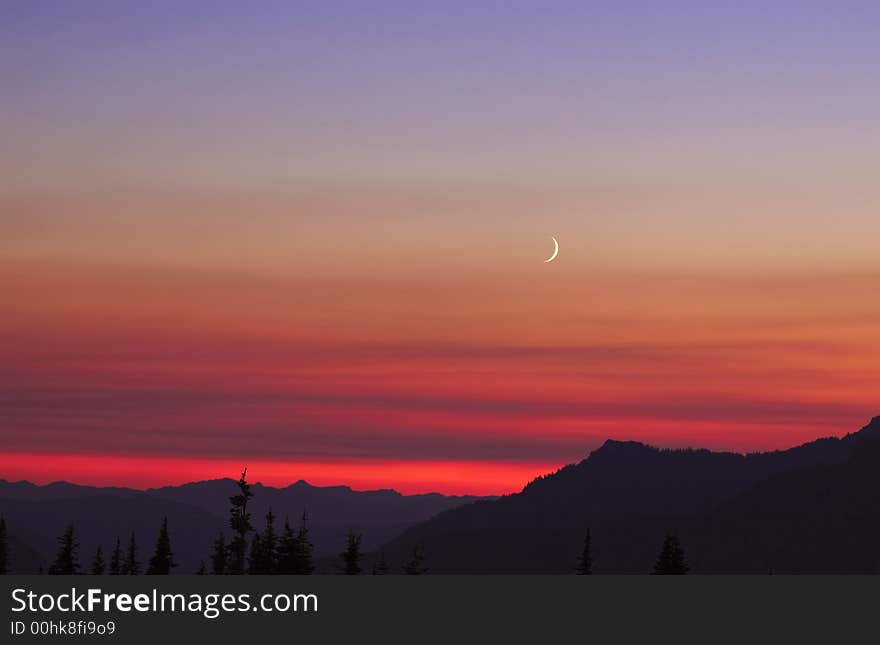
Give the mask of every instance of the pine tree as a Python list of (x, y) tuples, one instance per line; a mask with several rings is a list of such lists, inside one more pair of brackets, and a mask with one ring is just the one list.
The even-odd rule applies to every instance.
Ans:
[(576, 575), (592, 575), (591, 531), (587, 529), (586, 535), (584, 540), (582, 553), (579, 559), (576, 569)]
[(79, 561), (78, 556), (79, 548), (79, 544), (75, 534), (73, 525), (71, 523), (58, 539), (59, 549), (54, 562), (49, 569), (49, 575), (73, 575), (79, 573)]
[(428, 568), (424, 564), (424, 556), (420, 545), (416, 545), (413, 549), (410, 560), (404, 565), (403, 570), (404, 574), (409, 575), (423, 575), (428, 572)]
[(137, 557), (137, 548), (134, 531), (132, 531), (129, 543), (121, 569), (121, 575), (140, 575), (141, 571), (141, 565)]
[(264, 575), (278, 573), (278, 539), (275, 533), (274, 526), (275, 515), (270, 509), (266, 516), (266, 525), (264, 531), (255, 535), (253, 539), (248, 572), (251, 574)]
[(260, 573), (261, 564), (264, 559), (262, 553), (261, 535), (257, 532), (251, 541), (250, 552), (248, 558), (248, 566), (247, 573), (251, 575), (255, 575)]
[(214, 542), (211, 557), (211, 562), (212, 568), (211, 573), (215, 575), (222, 575), (226, 573), (228, 552), (224, 534), (220, 532)]
[(247, 546), (247, 536), (253, 529), (247, 509), (248, 501), (254, 496), (246, 479), (247, 470), (245, 467), (238, 482), (239, 491), (237, 495), (230, 497), (231, 508), (230, 513), (230, 526), (233, 532), (233, 537), (228, 547), (229, 555), (226, 569), (226, 573), (237, 575), (245, 573)]
[(278, 541), (278, 572), (283, 575), (289, 575), (294, 573), (296, 566), (296, 558), (297, 540), (290, 525), (288, 518), (285, 518), (284, 526)]
[(346, 549), (339, 555), (343, 565), (340, 568), (340, 572), (346, 575), (360, 575), (363, 571), (360, 565), (360, 561), (362, 556), (360, 549), (361, 535), (356, 535), (350, 530), (347, 537), (347, 542)]
[(293, 573), (297, 575), (311, 575), (315, 569), (313, 551), (314, 547), (309, 539), (308, 518), (306, 511), (302, 512), (301, 523), (296, 535), (294, 545), (294, 568)]
[(102, 550), (101, 546), (98, 546), (95, 554), (93, 562), (91, 568), (91, 575), (103, 575), (105, 572), (105, 564)]
[(301, 525), (295, 534), (287, 518), (285, 521), (284, 528), (278, 540), (277, 554), (278, 572), (282, 574), (293, 575), (311, 575), (315, 570), (313, 551), (314, 547), (309, 538), (308, 519), (307, 513), (303, 512)]
[(121, 543), (120, 539), (117, 537), (116, 543), (112, 553), (109, 572), (110, 575), (121, 575), (123, 565)]
[(266, 575), (278, 573), (278, 541), (274, 527), (275, 515), (270, 509), (266, 516), (266, 525), (264, 531), (254, 537), (249, 573)]
[(688, 572), (689, 568), (686, 562), (683, 549), (677, 536), (668, 533), (664, 540), (662, 548), (655, 565), (653, 575), (682, 575)]
[(0, 517), (0, 575), (6, 575), (9, 571), (8, 537), (5, 519), (1, 514)]
[(165, 517), (158, 536), (154, 554), (149, 561), (146, 573), (149, 575), (170, 575), (171, 569), (177, 566), (173, 558), (168, 529), (167, 517)]
[(200, 560), (200, 565), (196, 572), (196, 575), (206, 575), (207, 571), (206, 563), (203, 559), (201, 562)]
[(381, 552), (379, 558), (374, 563), (372, 570), (372, 575), (386, 575), (390, 569), (383, 552)]

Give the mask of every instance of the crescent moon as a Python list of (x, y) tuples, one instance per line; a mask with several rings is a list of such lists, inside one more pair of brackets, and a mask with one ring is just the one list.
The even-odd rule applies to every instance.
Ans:
[(554, 243), (554, 250), (551, 256), (543, 261), (546, 263), (549, 263), (555, 260), (559, 252), (559, 246), (558, 242), (555, 237), (551, 237)]

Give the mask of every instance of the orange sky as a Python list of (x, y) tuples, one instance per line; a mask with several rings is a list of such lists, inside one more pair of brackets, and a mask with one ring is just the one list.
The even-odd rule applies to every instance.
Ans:
[[(509, 492), (548, 469), (582, 458), (607, 438), (745, 451), (778, 448), (856, 429), (880, 411), (880, 304), (878, 147), (880, 100), (875, 8), (708, 7), (703, 2), (681, 11), (649, 5), (621, 10), (618, 3), (572, 3), (554, 10), (473, 3), (450, 12), (394, 3), (365, 12), (362, 3), (264, 8), (219, 7), (209, 15), (182, 7), (62, 4), (47, 12), (24, 2), (0, 21), (0, 76), (4, 89), (0, 155), (0, 433), (6, 478), (142, 485), (235, 475), (247, 464), (256, 479), (396, 487), (404, 491)], [(559, 258), (547, 265), (552, 235), (560, 241)]]
[(598, 265), (589, 271), (577, 256), (584, 252), (562, 235), (560, 259), (550, 266), (523, 239), (503, 268), (477, 271), (478, 257), (455, 262), (435, 252), (433, 262), (402, 263), (399, 274), (353, 261), (324, 269), (292, 257), (289, 272), (84, 260), (5, 258), (1, 289), (5, 451), (18, 454), (5, 476), (44, 480), (71, 478), (90, 483), (147, 485), (226, 475), (245, 461), (264, 483), (283, 483), (285, 479), (420, 491), (495, 493), (514, 491), (533, 476), (582, 457), (606, 438), (637, 439), (663, 445), (752, 450), (784, 447), (819, 436), (852, 431), (873, 414), (878, 355), (876, 277), (868, 273), (684, 271), (667, 268), (639, 271)]

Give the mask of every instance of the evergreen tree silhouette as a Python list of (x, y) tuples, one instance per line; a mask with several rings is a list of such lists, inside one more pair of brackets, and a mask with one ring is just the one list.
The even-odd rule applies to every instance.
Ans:
[(9, 561), (8, 538), (5, 518), (0, 514), (0, 575), (6, 575), (9, 571)]
[(58, 539), (59, 548), (55, 560), (49, 569), (49, 575), (73, 575), (79, 573), (79, 544), (74, 531), (74, 527), (71, 523)]
[(266, 525), (261, 539), (262, 546), (263, 568), (267, 574), (273, 574), (277, 573), (278, 565), (278, 541), (274, 525), (276, 517), (270, 508), (266, 516)]
[(98, 546), (95, 554), (93, 562), (91, 568), (91, 575), (103, 575), (105, 572), (105, 563), (101, 546)]
[(252, 546), (249, 573), (254, 574), (270, 575), (278, 572), (278, 541), (274, 527), (275, 516), (270, 508), (266, 516), (266, 526), (262, 533), (255, 535)]
[(196, 572), (196, 575), (206, 575), (207, 571), (207, 569), (206, 564), (204, 560), (200, 560), (200, 565)]
[(291, 527), (288, 519), (285, 519), (284, 527), (280, 536), (277, 541), (277, 572), (286, 575), (311, 575), (315, 569), (313, 550), (315, 549), (309, 538), (308, 515), (304, 510), (301, 519), (301, 523), (295, 534)]
[(281, 534), (278, 540), (278, 572), (283, 575), (288, 575), (293, 574), (296, 566), (295, 560), (296, 556), (296, 537), (290, 525), (288, 518), (285, 518), (284, 526)]
[(684, 575), (690, 570), (686, 562), (683, 549), (677, 536), (667, 533), (653, 571), (653, 575)]
[(315, 569), (313, 553), (314, 546), (309, 539), (308, 518), (305, 509), (301, 517), (301, 522), (294, 541), (294, 568), (293, 573), (297, 575), (311, 575)]
[(262, 553), (261, 535), (259, 533), (255, 533), (250, 546), (250, 552), (248, 558), (248, 566), (247, 573), (251, 575), (259, 574), (260, 572), (261, 561), (264, 559)]
[(136, 540), (134, 530), (131, 533), (129, 544), (121, 568), (121, 575), (140, 575), (141, 571), (141, 563), (138, 561)]
[(120, 539), (117, 537), (116, 543), (113, 551), (111, 557), (109, 572), (110, 575), (121, 575), (123, 565), (121, 543)]
[(372, 575), (386, 575), (390, 569), (383, 552), (381, 552), (378, 559), (374, 563), (372, 570)]
[(583, 549), (576, 568), (576, 575), (592, 575), (591, 531), (588, 528), (587, 530), (583, 545)]
[(228, 553), (228, 549), (225, 540), (224, 534), (220, 532), (215, 540), (213, 544), (211, 556), (210, 555), (212, 569), (211, 572), (214, 575), (222, 575), (226, 573)]
[(234, 575), (241, 575), (245, 573), (247, 549), (247, 536), (253, 529), (247, 509), (248, 501), (254, 496), (246, 479), (247, 470), (245, 467), (237, 484), (239, 488), (238, 494), (230, 497), (230, 526), (233, 532), (233, 537), (228, 547), (229, 555), (226, 568), (226, 573)]
[(278, 541), (274, 526), (275, 516), (270, 507), (266, 517), (266, 525), (261, 536), (261, 570), (266, 574), (273, 574), (277, 573), (277, 557)]
[(170, 543), (170, 537), (168, 531), (167, 517), (165, 517), (158, 536), (154, 554), (149, 561), (147, 571), (147, 575), (170, 575), (171, 569), (177, 566), (173, 559), (173, 555)]
[(363, 571), (360, 565), (360, 561), (362, 556), (360, 549), (362, 535), (356, 535), (349, 529), (346, 548), (339, 556), (342, 562), (342, 566), (340, 568), (340, 572), (346, 575), (360, 575)]
[(425, 559), (420, 545), (416, 545), (413, 549), (410, 559), (404, 566), (403, 569), (404, 574), (409, 575), (423, 575), (428, 572), (428, 568), (424, 564)]

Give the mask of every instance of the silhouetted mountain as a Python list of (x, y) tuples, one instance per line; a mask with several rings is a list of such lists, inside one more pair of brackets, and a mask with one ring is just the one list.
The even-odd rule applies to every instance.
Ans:
[(402, 562), (415, 545), (422, 545), (432, 573), (480, 572), (572, 573), (586, 529), (591, 530), (595, 573), (649, 572), (664, 534), (672, 529), (681, 537), (693, 571), (757, 572), (778, 571), (874, 571), (880, 559), (877, 537), (880, 524), (880, 462), (875, 442), (880, 440), (880, 416), (862, 430), (842, 438), (821, 439), (789, 450), (744, 455), (696, 450), (662, 450), (634, 442), (608, 441), (585, 460), (533, 481), (519, 493), (450, 510), (409, 529), (382, 548), (386, 561)]
[[(438, 513), (480, 499), (472, 496), (446, 496), (438, 494), (403, 495), (393, 490), (355, 491), (346, 486), (318, 487), (301, 480), (282, 489), (254, 484), (251, 489), (255, 496), (248, 506), (255, 526), (262, 527), (265, 514), (271, 508), (282, 525), (286, 515), (293, 526), (298, 525), (304, 509), (308, 514), (311, 538), (317, 556), (336, 555), (344, 543), (349, 530), (363, 534), (363, 547), (369, 549), (376, 548), (409, 527)], [(228, 499), (235, 491), (235, 480), (221, 479), (147, 490), (147, 494), (157, 498), (172, 500), (200, 507), (226, 519), (229, 507)]]
[[(594, 573), (645, 573), (652, 569), (660, 542), (670, 531), (680, 538), (692, 572), (758, 573), (777, 572), (878, 572), (880, 560), (880, 416), (863, 429), (842, 438), (824, 438), (788, 450), (744, 455), (703, 450), (663, 450), (635, 442), (608, 441), (584, 460), (534, 480), (519, 493), (495, 499), (433, 495), (405, 496), (390, 490), (357, 492), (345, 487), (315, 487), (301, 481), (281, 489), (254, 484), (251, 514), (258, 528), (270, 506), (281, 521), (287, 515), (295, 526), (303, 510), (308, 510), (320, 571), (331, 572), (349, 530), (364, 534), (365, 549), (379, 548), (395, 573), (416, 552), (425, 554), (424, 566), (432, 573), (485, 572), (573, 573), (588, 528), (591, 538)], [(237, 490), (235, 480), (222, 479), (142, 491), (123, 488), (95, 488), (59, 482), (44, 486), (0, 480), (0, 512), (7, 518), (14, 571), (32, 571), (53, 554), (58, 534), (73, 520), (80, 542), (83, 569), (99, 543), (108, 554), (117, 535), (124, 539), (134, 529), (144, 562), (149, 556), (162, 518), (167, 516), (173, 550), (181, 573), (192, 572), (206, 555), (218, 530), (227, 529), (228, 498)], [(361, 566), (369, 571), (374, 563), (368, 555)]]
[[(135, 530), (144, 562), (149, 557), (162, 519), (167, 515), (173, 551), (181, 573), (193, 572), (208, 555), (212, 541), (220, 530), (228, 531), (229, 498), (236, 490), (235, 480), (222, 479), (142, 491), (124, 488), (100, 488), (57, 482), (45, 486), (0, 480), (0, 513), (6, 517), (10, 535), (18, 542), (29, 547), (26, 559), (13, 557), (15, 570), (36, 571), (40, 561), (49, 562), (55, 550), (57, 536), (73, 521), (81, 544), (81, 556), (85, 567), (99, 544), (109, 554), (117, 535), (124, 541), (131, 531)], [(271, 507), (282, 523), (287, 515), (296, 527), (304, 510), (309, 514), (310, 535), (318, 556), (339, 552), (349, 528), (361, 533), (368, 548), (375, 548), (406, 528), (437, 513), (471, 501), (477, 498), (438, 495), (403, 495), (392, 490), (354, 491), (347, 487), (317, 487), (301, 481), (281, 489), (254, 484), (255, 497), (250, 507), (254, 525), (261, 528), (266, 511)]]
[(749, 572), (880, 573), (880, 436), (854, 442), (847, 462), (800, 468), (771, 477), (721, 505), (687, 529), (701, 570), (723, 572)]
[(39, 486), (27, 481), (9, 482), (0, 478), (0, 498), (24, 501), (37, 501), (71, 499), (98, 495), (119, 496), (126, 497), (139, 494), (141, 492), (133, 489), (117, 487), (97, 487), (83, 486), (63, 481), (57, 481), (43, 486)]

